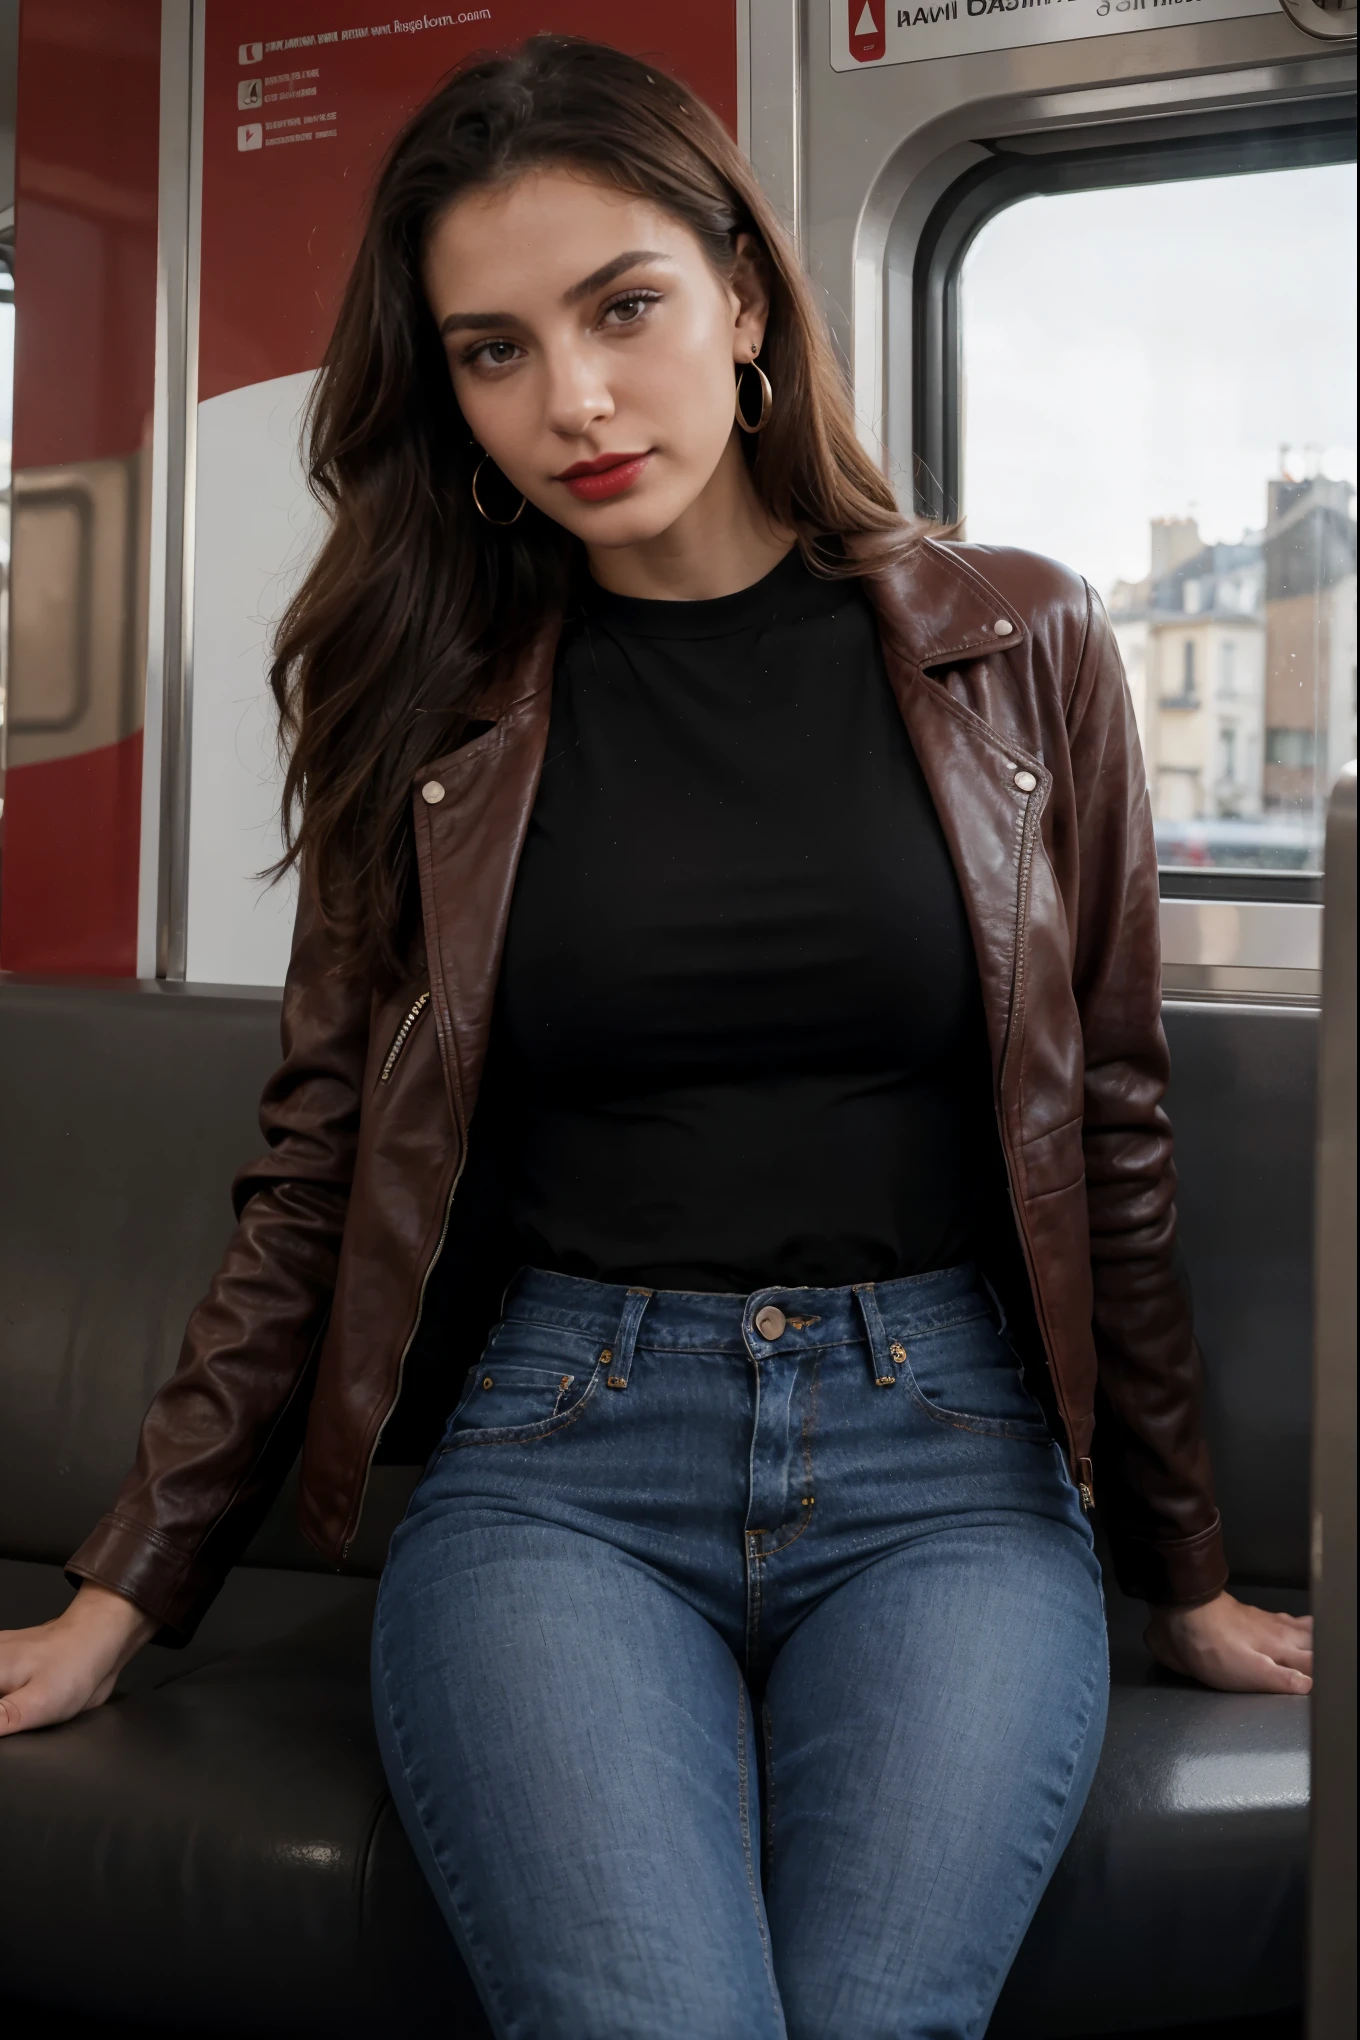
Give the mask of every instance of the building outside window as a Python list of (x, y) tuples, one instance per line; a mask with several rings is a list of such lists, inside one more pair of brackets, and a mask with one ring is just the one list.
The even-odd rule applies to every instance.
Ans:
[(1328, 791), (1356, 746), (1356, 172), (1351, 162), (1054, 193), (1012, 202), (982, 226), (963, 263), (959, 300), (964, 419), (961, 501), (970, 540), (1027, 545), (1080, 569), (1107, 603), (1143, 744), (1162, 864), (1317, 871)]
[[(1236, 659), (1237, 647), (1235, 638), (1224, 638), (1219, 649), (1219, 693), (1222, 698), (1231, 700), (1236, 690)], [(1235, 586), (1231, 592), (1236, 595)]]

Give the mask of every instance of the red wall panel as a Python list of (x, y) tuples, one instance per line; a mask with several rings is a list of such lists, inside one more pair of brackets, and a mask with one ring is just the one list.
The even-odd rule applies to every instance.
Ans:
[(118, 743), (49, 762), (35, 763), (9, 773), (4, 818), (7, 864), (17, 847), (20, 859), (12, 884), (7, 878), (3, 911), (4, 967), (36, 974), (114, 976), (135, 974), (142, 759), (141, 730)]
[[(205, 75), (203, 244), (200, 398), (318, 365), (357, 243), (374, 175), (396, 128), (459, 60), (488, 47), (507, 48), (542, 30), (570, 32), (651, 57), (683, 78), (736, 129), (736, 37), (734, 0), (693, 0), (665, 9), (631, 0), (497, 0), (485, 22), (459, 21), (458, 12), (402, 10), (413, 22), (450, 23), (401, 32), (390, 22), (356, 35), (344, 25), (381, 11), (337, 8), (334, 0), (294, 0), (268, 8), (256, 0), (214, 0), (209, 12)], [(242, 105), (254, 81), (261, 87), (259, 106)], [(243, 149), (239, 129), (262, 129)]]
[[(154, 381), (160, 22), (160, 0), (24, 0), (20, 18), (16, 155), (16, 318), (14, 466), (20, 486), (26, 471), (67, 469), (78, 488), (84, 464), (114, 458), (133, 460), (149, 442)], [(60, 973), (129, 974), (135, 967), (141, 759), (140, 703), (93, 704), (90, 728), (120, 723), (119, 740), (79, 749), (81, 731), (26, 736), (19, 716), (26, 692), (41, 692), (42, 674), (16, 672), (0, 881), (0, 961), (6, 968)], [(121, 538), (132, 552), (136, 535), (130, 527)]]

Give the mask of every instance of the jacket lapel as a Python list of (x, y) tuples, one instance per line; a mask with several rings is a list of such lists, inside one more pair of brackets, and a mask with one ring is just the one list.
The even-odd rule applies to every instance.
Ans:
[[(946, 548), (928, 541), (888, 572), (866, 579), (865, 588), (877, 611), (887, 672), (944, 832), (968, 913), (982, 989), (995, 1075), (1000, 1088), (1021, 1008), (1023, 939), (1030, 863), (1051, 779), (1041, 760), (1009, 735), (994, 728), (945, 685), (929, 676), (932, 671), (1022, 649), (1029, 636), (1023, 620), (981, 576)], [(1015, 783), (1017, 772), (1033, 774), (1035, 785), (1029, 793)]]
[(487, 703), (497, 718), (492, 728), (450, 755), (432, 762), (415, 779), (412, 796), (423, 921), (433, 1006), (449, 1103), (464, 1147), (484, 1067), (503, 948), (517, 869), (542, 770), (549, 722), (553, 665), (562, 620), (550, 617), (506, 684)]

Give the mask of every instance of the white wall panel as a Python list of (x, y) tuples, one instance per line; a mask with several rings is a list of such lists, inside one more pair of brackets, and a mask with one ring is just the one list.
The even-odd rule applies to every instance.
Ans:
[(190, 781), (187, 977), (191, 982), (281, 984), (286, 968), (296, 893), (291, 882), (271, 887), (255, 877), (279, 855), (280, 772), (273, 705), (266, 684), (270, 634), (318, 539), (320, 518), (305, 488), (298, 451), (301, 416), (313, 376), (308, 371), (226, 392), (199, 406)]

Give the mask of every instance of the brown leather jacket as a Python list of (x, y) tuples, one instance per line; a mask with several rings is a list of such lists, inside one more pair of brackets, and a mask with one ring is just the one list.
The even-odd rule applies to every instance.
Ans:
[[(1160, 1015), (1158, 882), (1141, 753), (1117, 652), (1102, 607), (1082, 580), (1032, 554), (928, 542), (867, 588), (878, 611), (888, 674), (947, 836), (971, 920), (990, 1039), (998, 1122), (1034, 1308), (1075, 1480), (1099, 1493), (1122, 1586), (1153, 1601), (1190, 1603), (1213, 1596), (1227, 1574), (1201, 1421), (1199, 1371), (1186, 1292), (1176, 1268), (1172, 1135), (1161, 1105), (1169, 1068)], [(298, 1513), (308, 1539), (340, 1566), (354, 1537), (375, 1448), (394, 1405), (466, 1158), (516, 871), (545, 750), (557, 628), (549, 625), (486, 712), (493, 726), (422, 772), (412, 795), (425, 940), (407, 986), (377, 998), (336, 970), (326, 936), (308, 911), (300, 913), (283, 1005), (283, 1060), (260, 1109), (268, 1151), (234, 1185), (238, 1225), (210, 1291), (190, 1321), (178, 1367), (147, 1412), (136, 1465), (107, 1515), (71, 1560), (71, 1572), (124, 1593), (180, 1634), (192, 1629), (283, 1478), (304, 1429)]]

